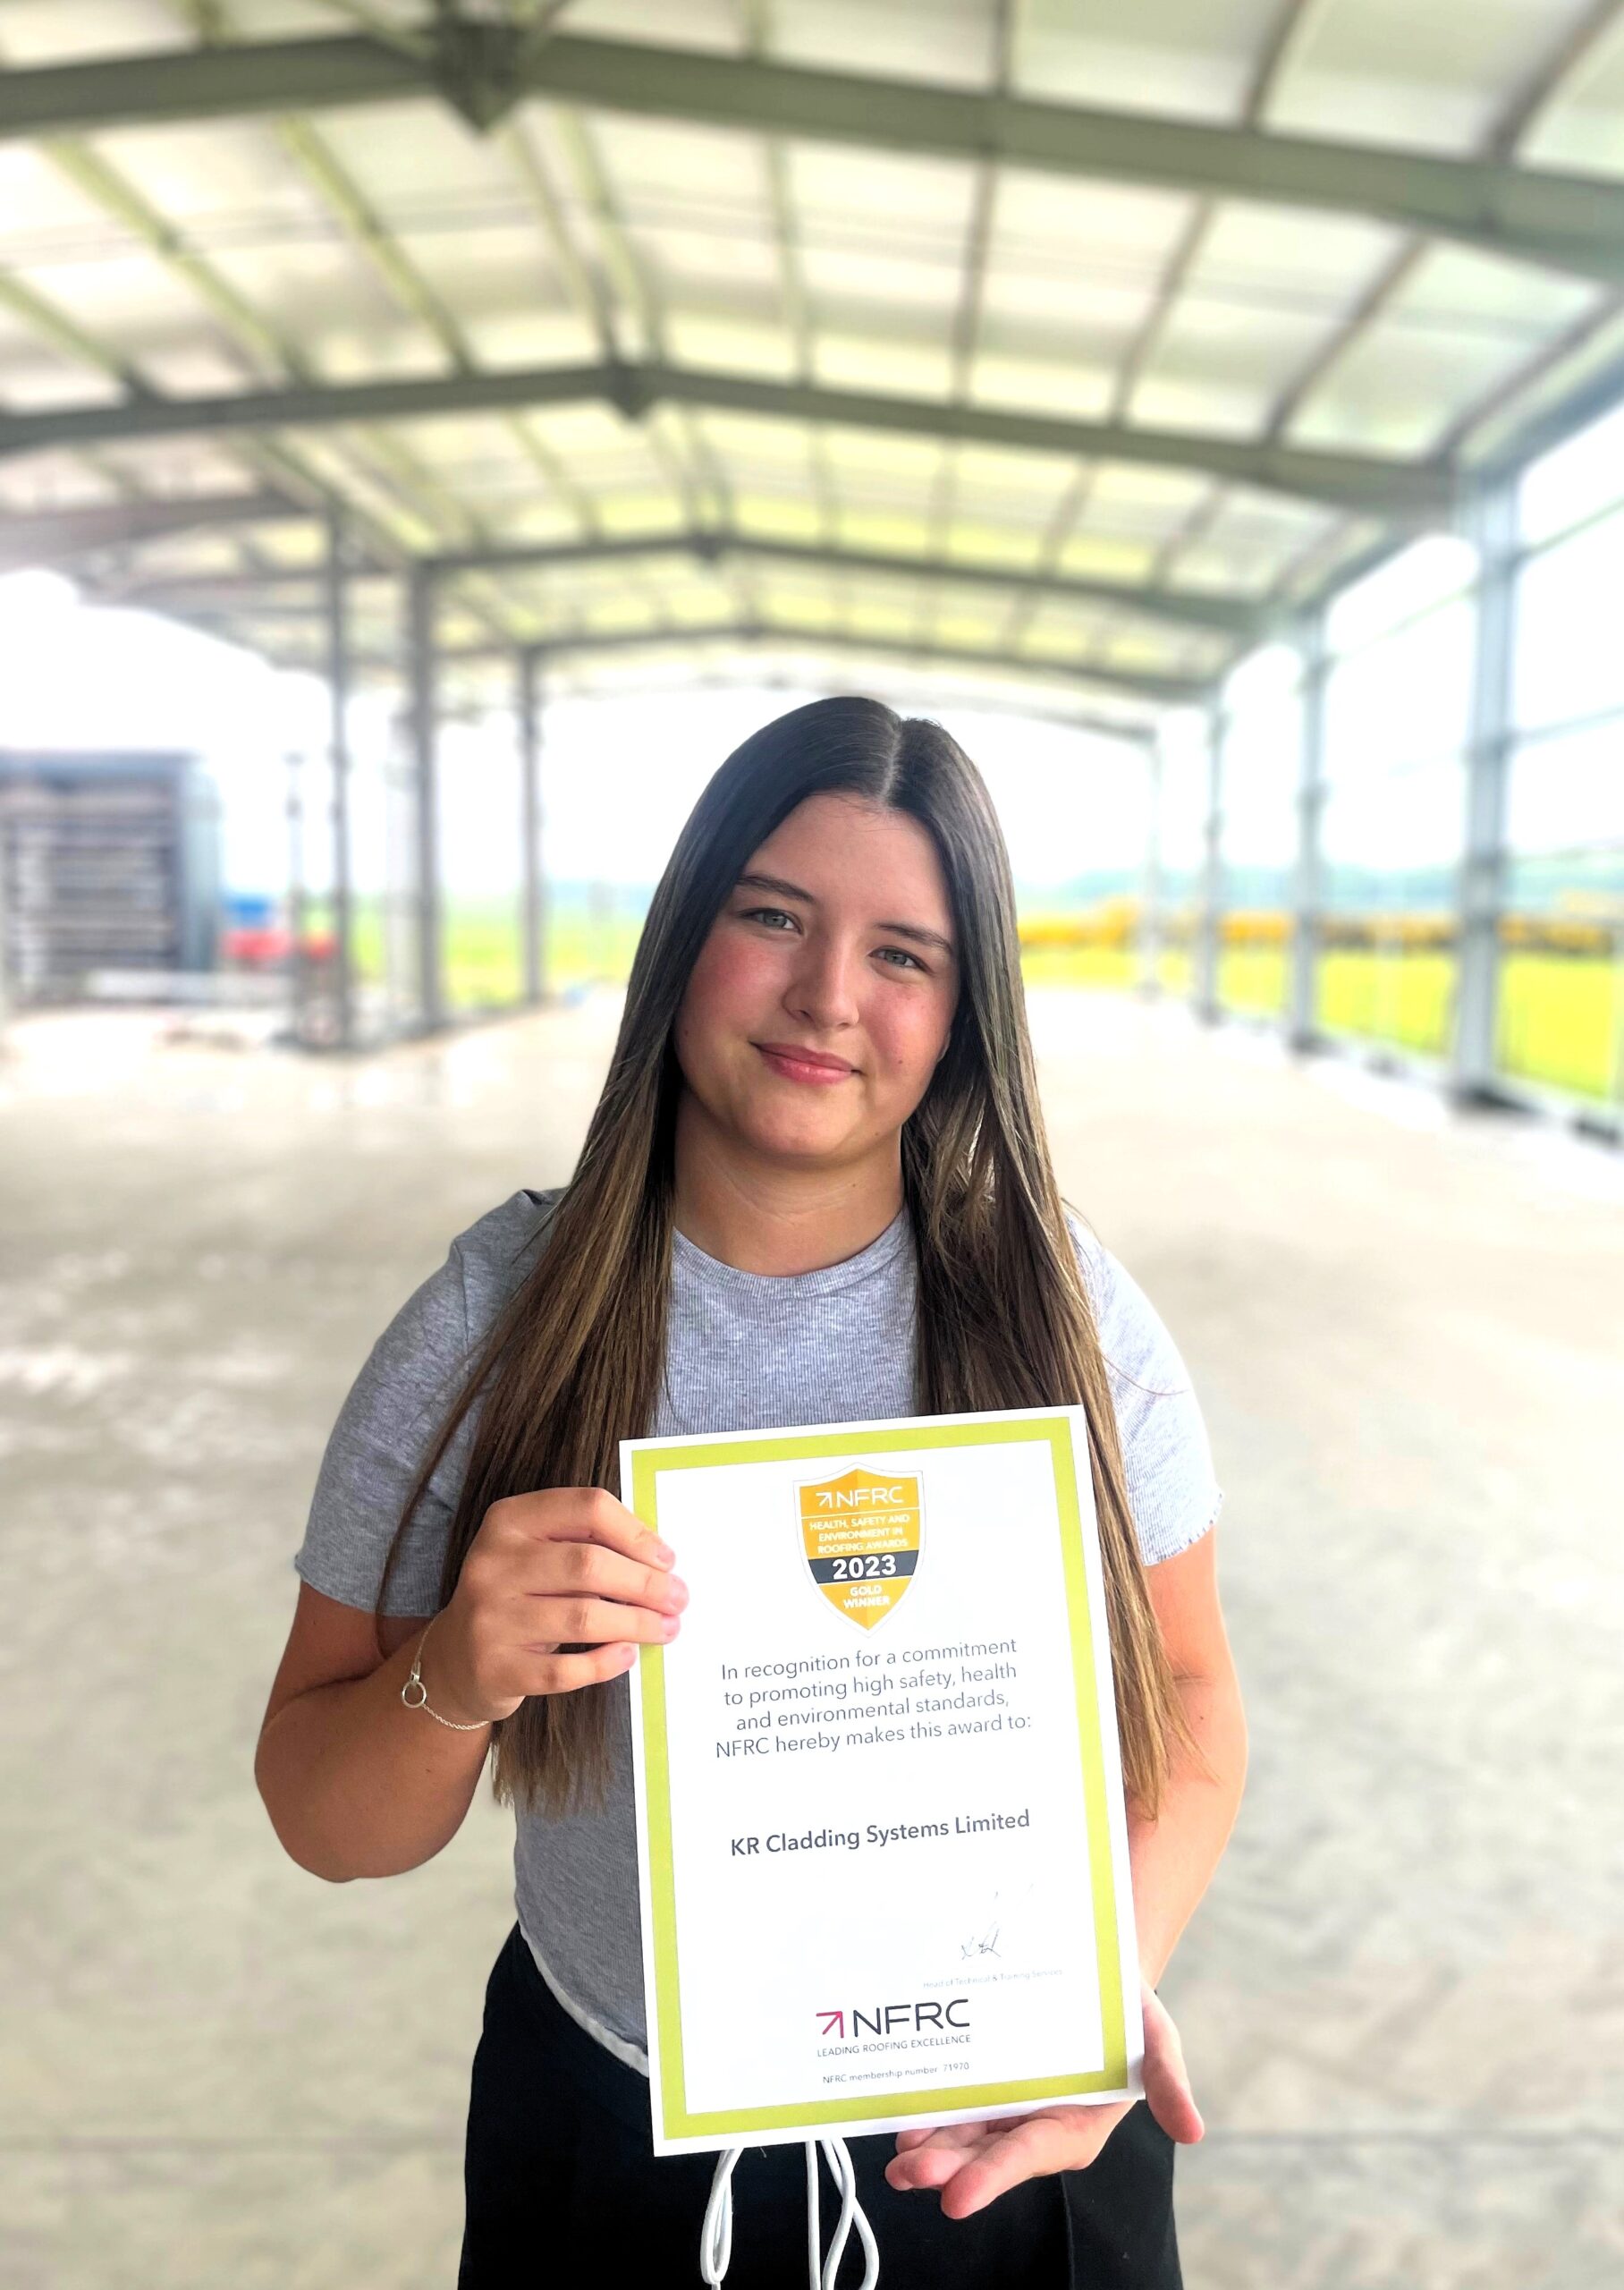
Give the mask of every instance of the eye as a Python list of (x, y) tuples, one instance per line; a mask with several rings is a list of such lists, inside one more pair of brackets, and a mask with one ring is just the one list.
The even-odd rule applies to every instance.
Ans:
[(742, 911), (742, 919), (759, 920), (776, 915), (780, 920), (792, 922), (795, 919), (782, 910), (765, 908)]
[(907, 950), (896, 948), (883, 948), (876, 951), (885, 954), (901, 954), (903, 961), (923, 971), (926, 966)]

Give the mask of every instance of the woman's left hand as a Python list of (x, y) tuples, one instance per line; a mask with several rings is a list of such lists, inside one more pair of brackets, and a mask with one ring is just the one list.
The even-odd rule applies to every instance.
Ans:
[[(1135, 2101), (1120, 2101), (1104, 2105), (1062, 2104), (1020, 2115), (903, 2130), (897, 2134), (897, 2155), (884, 2167), (887, 2181), (899, 2189), (939, 2188), (943, 2214), (954, 2219), (968, 2217), (1025, 2179), (1089, 2166)], [(1192, 2098), (1177, 2029), (1146, 1981), (1142, 1986), (1145, 2096), (1154, 2117), (1170, 2137), (1181, 2143), (1197, 2143), (1205, 2128)]]

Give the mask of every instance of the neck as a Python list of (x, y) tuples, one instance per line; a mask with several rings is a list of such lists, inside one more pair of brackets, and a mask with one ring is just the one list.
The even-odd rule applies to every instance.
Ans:
[(677, 1229), (703, 1252), (745, 1272), (784, 1276), (825, 1268), (854, 1255), (878, 1237), (896, 1217), (903, 1203), (899, 1139), (890, 1141), (891, 1151), (842, 1166), (795, 1167), (740, 1153), (735, 1141), (718, 1136), (695, 1098), (685, 1090), (679, 1104), (674, 1135), (673, 1219)]

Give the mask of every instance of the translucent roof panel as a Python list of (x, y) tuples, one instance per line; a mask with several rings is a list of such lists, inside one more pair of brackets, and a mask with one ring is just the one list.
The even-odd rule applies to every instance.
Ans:
[(319, 565), (336, 514), (368, 617), (364, 666), (398, 674), (406, 573), (434, 564), (444, 643), (501, 682), (520, 643), (632, 674), (639, 632), (697, 649), (866, 642), (927, 673), (1071, 683), (1077, 705), (1154, 712), (1218, 681), (1270, 626), (1380, 553), (1448, 530), (1472, 470), (1550, 448), (1624, 386), (1624, 12), (1587, 0), (576, 0), (549, 19), (502, 0), (9, 0), (0, 13), (0, 495), (23, 548), (120, 596), (150, 591), (289, 657), (321, 657), (321, 589), (286, 580)]

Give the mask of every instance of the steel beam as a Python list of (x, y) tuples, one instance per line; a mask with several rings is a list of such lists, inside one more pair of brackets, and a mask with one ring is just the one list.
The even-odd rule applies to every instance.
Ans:
[[(1210, 196), (1197, 203), (1166, 261), (1151, 303), (1114, 376), (1107, 413), (1113, 420), (1128, 418), (1140, 382), (1160, 348), (1163, 335), (1205, 251), (1222, 202)], [(1252, 72), (1239, 124), (1252, 131), (1265, 125), (1269, 105), (1301, 37), (1314, 0), (1287, 0), (1270, 30)], [(1099, 476), (1096, 466), (1081, 471), (1045, 540), (1049, 562), (1057, 563), (1065, 544), (1092, 501)], [(1034, 606), (1029, 604), (1013, 611), (1004, 631), (1004, 640), (1013, 643)]]
[(433, 89), (425, 64), (368, 37), (341, 37), (273, 43), (222, 46), (99, 57), (89, 62), (6, 71), (0, 99), (0, 140), (95, 133), (114, 126), (225, 118), (396, 101)]
[[(1062, 601), (1101, 606), (1130, 620), (1146, 621), (1186, 633), (1260, 641), (1265, 621), (1257, 605), (1246, 597), (1136, 587), (1129, 583), (1051, 577), (1042, 572), (1022, 572), (1002, 563), (830, 547), (737, 531), (666, 531), (594, 540), (444, 553), (431, 560), (442, 572), (474, 570), (497, 574), (512, 571), (543, 570), (645, 556), (691, 555), (705, 562), (726, 553), (746, 554), (846, 573), (863, 572), (1054, 596)], [(289, 589), (309, 589), (317, 576), (314, 570), (260, 576), (243, 574), (167, 580), (146, 583), (132, 592), (156, 606), (206, 605), (217, 596), (267, 597)]]
[(302, 383), (185, 400), (86, 406), (0, 416), (0, 457), (126, 439), (263, 430), (282, 431), (600, 401), (639, 420), (661, 403), (918, 436), (1070, 457), (1186, 469), (1221, 479), (1375, 516), (1433, 526), (1447, 523), (1455, 505), (1455, 475), (1448, 463), (1337, 453), (972, 404), (791, 383), (651, 363), (635, 366), (611, 363), (393, 378), (332, 385)]
[[(1341, 323), (1324, 339), (1273, 406), (1265, 434), (1272, 437), (1281, 436), (1293, 424), (1305, 403), (1364, 335), (1386, 313), (1425, 261), (1431, 245), (1426, 234), (1412, 234), (1380, 268)], [(1619, 17), (1621, 0), (1597, 0), (1582, 23), (1568, 26), (1531, 78), (1519, 88), (1497, 119), (1479, 154), (1485, 162), (1512, 165), (1521, 141), (1589, 50)]]
[[(760, 645), (919, 661), (941, 668), (992, 670), (1036, 683), (1061, 683), (1074, 691), (1090, 686), (1140, 702), (1147, 708), (1204, 703), (1212, 696), (1210, 681), (1148, 676), (1077, 661), (1054, 660), (893, 638), (866, 637), (820, 627), (758, 622), (597, 635), (562, 634), (549, 639), (545, 649), (550, 658), (620, 651), (686, 649), (698, 645), (723, 642), (742, 647)], [(436, 647), (439, 666), (506, 664), (511, 666), (513, 647), (482, 641), (466, 645)], [(1148, 735), (1145, 720), (1121, 723), (1082, 712), (1065, 720), (1130, 742)], [(191, 611), (186, 616), (190, 623), (231, 633), (236, 623), (230, 614)], [(354, 664), (393, 674), (399, 665), (393, 654), (356, 651)], [(309, 653), (279, 652), (275, 656), (278, 666), (309, 668), (313, 665)]]
[[(1462, 430), (1475, 472), (1486, 482), (1514, 478), (1528, 462), (1547, 454), (1624, 403), (1624, 355), (1619, 355), (1620, 310), (1614, 306), (1594, 343), (1580, 342), (1574, 362), (1575, 379), (1565, 389), (1560, 386), (1542, 410), (1520, 420), (1496, 409), (1489, 409)], [(1473, 435), (1481, 420), (1487, 434), (1481, 448)]]
[[(1000, 652), (851, 633), (790, 623), (758, 622), (597, 634), (566, 634), (547, 640), (550, 657), (689, 646), (710, 642), (778, 644), (929, 660), (935, 666), (990, 669), (1037, 678), (1061, 678), (1074, 686), (1093, 684), (1159, 707), (1193, 704), (1207, 699), (1211, 684), (1201, 680), (1142, 675), (1086, 662), (1019, 657)], [(439, 656), (443, 661), (508, 657), (491, 647), (475, 646), (458, 651), (443, 647)]]
[(1346, 142), (786, 64), (757, 57), (564, 34), (529, 43), (518, 28), (489, 23), (450, 50), (417, 56), (368, 36), (212, 47), (10, 72), (0, 81), (0, 140), (91, 133), (135, 123), (325, 110), (439, 95), (487, 127), (524, 98), (870, 148), (1004, 164), (1028, 170), (1366, 216), (1400, 227), (1613, 284), (1624, 283), (1624, 186), (1604, 179), (1399, 148)]
[(444, 571), (536, 569), (620, 557), (689, 552), (706, 560), (732, 552), (838, 571), (1050, 593), (1063, 600), (1106, 606), (1125, 615), (1174, 626), (1180, 630), (1246, 640), (1257, 637), (1262, 623), (1256, 606), (1248, 598), (1138, 588), (1130, 584), (1024, 572), (1002, 564), (935, 556), (930, 557), (791, 542), (736, 530), (620, 536), (598, 543), (541, 545), (490, 552), (454, 552), (434, 560)]
[(210, 528), (231, 528), (300, 519), (303, 513), (293, 504), (272, 495), (246, 494), (185, 498), (136, 498), (25, 514), (0, 513), (0, 569), (69, 564), (80, 557), (156, 539)]
[[(791, 186), (791, 161), (782, 138), (770, 135), (765, 139), (767, 178), (784, 321), (794, 348), (794, 372), (804, 384), (814, 380), (816, 362), (813, 308), (801, 264), (799, 222)], [(814, 427), (808, 437), (808, 459), (824, 539), (833, 544), (839, 530), (837, 492), (822, 430)], [(741, 22), (749, 55), (765, 57), (772, 40), (771, 0), (740, 0)]]
[[(709, 642), (777, 642), (814, 649), (838, 649), (891, 657), (926, 658), (938, 665), (995, 669), (1021, 675), (1054, 676), (1122, 692), (1157, 707), (1195, 704), (1207, 698), (1212, 681), (1145, 674), (1078, 660), (1047, 659), (998, 651), (832, 631), (812, 626), (760, 621), (652, 629), (598, 635), (562, 632), (547, 639), (546, 649), (550, 657), (651, 649)], [(461, 648), (438, 647), (437, 662), (511, 659), (512, 648), (480, 643)], [(250, 608), (236, 614), (192, 609), (187, 616), (196, 623), (229, 631), (241, 621), (251, 626), (258, 616)], [(285, 606), (265, 616), (275, 620), (310, 619), (310, 615)], [(252, 645), (252, 633), (236, 640)]]

